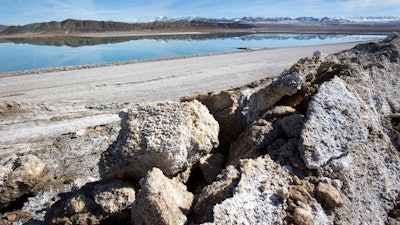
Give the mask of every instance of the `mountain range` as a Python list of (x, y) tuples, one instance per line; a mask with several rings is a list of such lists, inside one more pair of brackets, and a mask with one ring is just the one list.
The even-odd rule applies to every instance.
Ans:
[(287, 17), (277, 17), (273, 18), (257, 17), (247, 17), (228, 19), (224, 18), (220, 19), (210, 18), (196, 17), (187, 17), (174, 18), (166, 17), (158, 17), (151, 21), (169, 22), (178, 21), (192, 21), (215, 22), (229, 23), (236, 22), (248, 24), (275, 24), (298, 25), (387, 25), (391, 26), (400, 25), (400, 17), (325, 17), (321, 18), (307, 17), (299, 17), (295, 18)]
[(267, 18), (261, 17), (247, 17), (228, 19), (223, 18), (221, 19), (196, 17), (182, 17), (178, 18), (160, 17), (149, 21), (137, 21), (133, 23), (108, 21), (80, 20), (69, 19), (59, 22), (55, 21), (39, 23), (35, 23), (22, 26), (0, 26), (0, 34), (27, 34), (31, 33), (38, 34), (63, 34), (84, 33), (107, 32), (121, 32), (144, 31), (171, 30), (179, 31), (203, 29), (248, 29), (257, 27), (276, 26), (276, 25), (289, 26), (327, 27), (328, 26), (332, 27), (341, 26), (345, 27), (356, 26), (367, 26), (396, 28), (391, 31), (396, 31), (400, 30), (400, 17), (326, 17), (322, 18), (306, 17), (291, 18), (289, 17)]
[(273, 24), (282, 24), (305, 25), (388, 25), (392, 26), (395, 25), (400, 25), (400, 17), (325, 17), (320, 19), (312, 17), (302, 17), (294, 18), (286, 17), (274, 18), (252, 17), (245, 17), (238, 19), (232, 19), (236, 22), (250, 23)]

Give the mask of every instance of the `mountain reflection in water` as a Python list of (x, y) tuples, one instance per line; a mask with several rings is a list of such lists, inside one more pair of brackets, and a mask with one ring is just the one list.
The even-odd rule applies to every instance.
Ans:
[(329, 44), (382, 39), (386, 36), (380, 35), (359, 35), (337, 34), (304, 34), (270, 33), (253, 32), (251, 33), (216, 33), (202, 34), (200, 33), (192, 34), (129, 36), (107, 37), (35, 37), (0, 39), (0, 73), (4, 72), (70, 66), (107, 63), (124, 61), (141, 60), (203, 54), (208, 54), (224, 52), (231, 52), (241, 50), (274, 48)]
[[(106, 37), (73, 37), (69, 36), (61, 37), (37, 37), (17, 38), (3, 39), (3, 41), (11, 42), (17, 44), (30, 44), (35, 45), (58, 46), (62, 46), (77, 47), (98, 45), (119, 43), (138, 40), (157, 40), (166, 42), (175, 40), (196, 41), (203, 41), (215, 39), (224, 39), (231, 38), (245, 41), (264, 40), (287, 40), (291, 39), (296, 40), (309, 40), (316, 39), (322, 40), (334, 38), (339, 39), (345, 38), (351, 36), (354, 38), (354, 35), (328, 34), (276, 34), (254, 33), (214, 33), (210, 34), (204, 33), (206, 34), (188, 34), (166, 35), (156, 35), (134, 36)], [(372, 35), (359, 35), (360, 41), (364, 40), (370, 40)]]
[(64, 37), (38, 37), (20, 38), (16, 38), (8, 39), (8, 41), (18, 44), (46, 45), (51, 46), (64, 46), (77, 47), (97, 45), (108, 44), (112, 44), (125, 42), (139, 40), (145, 40), (147, 39), (164, 41), (175, 40), (207, 40), (211, 39), (232, 38), (236, 37), (245, 36), (250, 33), (215, 33), (213, 34), (190, 34), (168, 35), (156, 35), (134, 36), (108, 37), (72, 37), (68, 36)]

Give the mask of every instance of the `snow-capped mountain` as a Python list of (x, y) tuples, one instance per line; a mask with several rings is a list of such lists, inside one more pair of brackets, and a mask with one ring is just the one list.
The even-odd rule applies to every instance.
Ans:
[(234, 19), (234, 21), (245, 23), (249, 23), (272, 24), (285, 24), (308, 25), (354, 25), (352, 24), (361, 25), (376, 25), (381, 24), (396, 25), (396, 24), (400, 25), (400, 17), (325, 17), (320, 19), (312, 17), (300, 17), (296, 18), (284, 17), (274, 18), (252, 17), (244, 17), (239, 19)]
[(284, 17), (269, 18), (261, 17), (247, 17), (227, 19), (225, 18), (218, 19), (214, 18), (209, 18), (188, 16), (186, 17), (173, 18), (169, 17), (159, 17), (154, 19), (153, 21), (167, 22), (188, 21), (216, 22), (224, 23), (235, 22), (257, 24), (276, 24), (299, 25), (393, 25), (400, 25), (400, 17), (326, 17), (322, 18), (306, 17), (296, 17), (298, 18)]
[(172, 22), (185, 21), (189, 22), (193, 21), (206, 22), (216, 22), (225, 23), (229, 23), (233, 22), (231, 19), (219, 18), (218, 19), (214, 18), (195, 17), (193, 16), (179, 17), (175, 18), (169, 17), (163, 16), (165, 17), (160, 17), (154, 18), (154, 21), (165, 22)]
[(320, 20), (320, 23), (325, 24), (355, 24), (376, 25), (381, 24), (396, 25), (396, 24), (400, 25), (400, 17), (341, 17), (334, 17), (330, 18), (326, 17)]

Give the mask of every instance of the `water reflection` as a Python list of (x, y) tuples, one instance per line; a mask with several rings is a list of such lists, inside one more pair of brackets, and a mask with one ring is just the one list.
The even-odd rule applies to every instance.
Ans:
[(316, 45), (361, 41), (366, 41), (380, 39), (386, 37), (381, 35), (350, 35), (328, 34), (310, 34), (258, 33), (234, 33), (175, 35), (142, 36), (98, 37), (94, 38), (90, 37), (41, 37), (4, 39), (0, 41), (0, 72), (13, 71), (57, 67), (115, 62), (121, 61), (150, 59), (167, 57), (237, 51), (239, 49), (266, 48), (278, 48), (282, 47)]
[(330, 34), (289, 34), (243, 33), (214, 33), (212, 34), (190, 34), (168, 35), (158, 35), (136, 36), (106, 37), (34, 37), (20, 38), (0, 39), (0, 43), (6, 43), (11, 42), (17, 44), (24, 44), (52, 46), (67, 46), (76, 48), (77, 47), (119, 43), (140, 40), (155, 40), (165, 42), (180, 40), (191, 41), (204, 41), (216, 39), (222, 40), (225, 39), (233, 39), (245, 41), (276, 40), (315, 40), (338, 39), (346, 39), (350, 38), (353, 40), (372, 40), (378, 37), (375, 35), (352, 35)]
[(0, 37), (0, 44), (6, 43), (10, 43), (10, 41), (5, 39), (1, 39)]
[(135, 36), (109, 37), (44, 37), (39, 37), (17, 38), (4, 39), (4, 40), (17, 44), (47, 45), (48, 46), (62, 46), (77, 47), (119, 43), (138, 40), (158, 40), (166, 42), (174, 40), (180, 40), (191, 41), (198, 40), (203, 41), (213, 39), (219, 39), (239, 37), (248, 35), (251, 33), (216, 33), (212, 34), (190, 34), (168, 35), (157, 35)]
[(384, 38), (386, 36), (378, 35), (359, 35), (337, 34), (264, 34), (260, 33), (262, 34), (254, 34), (246, 35), (242, 37), (239, 37), (243, 40), (277, 40), (291, 40), (289, 39), (298, 40), (322, 40), (333, 39), (338, 40), (342, 39), (344, 40), (348, 39), (355, 40), (372, 40), (376, 39), (380, 37)]

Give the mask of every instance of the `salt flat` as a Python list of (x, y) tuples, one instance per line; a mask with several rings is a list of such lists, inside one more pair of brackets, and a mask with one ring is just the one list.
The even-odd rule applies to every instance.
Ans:
[(289, 67), (299, 59), (303, 57), (311, 56), (316, 49), (331, 53), (351, 48), (358, 43), (346, 43), (329, 45), (267, 49), (252, 51), (243, 51), (231, 53), (163, 60), (150, 61), (121, 65), (109, 65), (111, 66), (34, 74), (7, 76), (0, 76), (0, 100), (15, 101), (38, 104), (43, 103), (92, 103), (101, 104), (131, 102), (135, 103), (149, 101), (176, 100), (183, 96), (189, 96), (212, 91), (219, 91), (236, 87), (267, 77), (273, 77), (279, 75), (284, 69)]

